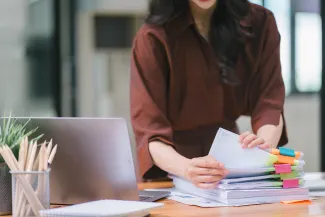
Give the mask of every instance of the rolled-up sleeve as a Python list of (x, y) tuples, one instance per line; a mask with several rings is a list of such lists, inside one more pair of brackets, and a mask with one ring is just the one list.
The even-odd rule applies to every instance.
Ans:
[(165, 49), (163, 45), (157, 37), (156, 37), (145, 28), (140, 30), (134, 41), (132, 52), (131, 70), (130, 93), (131, 121), (136, 140), (137, 148), (137, 152), (140, 174), (142, 176), (154, 165), (150, 154), (148, 145), (150, 141), (159, 140), (167, 144), (172, 145), (172, 130), (171, 125), (167, 117), (167, 98), (168, 66), (168, 62)]
[(252, 127), (255, 134), (263, 125), (279, 125), (281, 114), (283, 118), (283, 130), (278, 146), (285, 145), (288, 141), (286, 126), (284, 114), (285, 88), (281, 71), (280, 52), (280, 36), (275, 19), (272, 13), (270, 11), (267, 17), (262, 35), (263, 41), (260, 58), (261, 57), (257, 73), (254, 75), (251, 90), (251, 99), (250, 97), (252, 107), (251, 116)]

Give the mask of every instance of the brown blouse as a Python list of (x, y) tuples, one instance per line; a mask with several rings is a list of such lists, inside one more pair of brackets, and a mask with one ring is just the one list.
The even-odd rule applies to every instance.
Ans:
[[(285, 93), (284, 82), (281, 74), (280, 53), (280, 37), (273, 14), (265, 8), (251, 4), (251, 14), (240, 23), (245, 30), (252, 32), (255, 37), (246, 42), (244, 51), (240, 54), (236, 68), (236, 72), (241, 81), (241, 85), (233, 86), (228, 86), (222, 83), (221, 76), (216, 57), (213, 50), (209, 44), (194, 28), (192, 16), (179, 17), (163, 27), (155, 27), (144, 24), (135, 37), (132, 53), (131, 78), (131, 118), (136, 140), (138, 157), (140, 169), (140, 175), (144, 175), (153, 165), (152, 159), (149, 153), (148, 142), (155, 140), (159, 140), (174, 147), (177, 152), (188, 158), (198, 157), (207, 155), (219, 126), (237, 133), (236, 120), (242, 115), (251, 116), (251, 122), (254, 133), (263, 125), (278, 125), (280, 116), (283, 112)], [(279, 145), (288, 143), (285, 125)]]

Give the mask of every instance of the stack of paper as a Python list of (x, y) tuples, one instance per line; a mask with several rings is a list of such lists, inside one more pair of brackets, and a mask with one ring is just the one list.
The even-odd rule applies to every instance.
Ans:
[(270, 151), (266, 151), (258, 148), (248, 149), (243, 149), (239, 141), (239, 136), (223, 129), (219, 129), (210, 151), (210, 155), (214, 157), (218, 161), (223, 163), (229, 172), (228, 176), (220, 182), (217, 188), (212, 190), (203, 190), (196, 187), (189, 182), (178, 177), (172, 177), (176, 189), (188, 193), (214, 201), (221, 202), (230, 205), (244, 205), (279, 202), (290, 200), (309, 200), (308, 189), (303, 187), (304, 181), (303, 179), (304, 173), (303, 167), (305, 163), (302, 159), (303, 154), (289, 149), (282, 149)]

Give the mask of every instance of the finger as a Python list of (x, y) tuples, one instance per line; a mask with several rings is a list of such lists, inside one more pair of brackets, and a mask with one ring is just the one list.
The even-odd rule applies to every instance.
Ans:
[(245, 132), (239, 136), (239, 142), (242, 143), (245, 138), (249, 135), (251, 134), (251, 132), (247, 131)]
[(248, 135), (243, 141), (243, 145), (242, 143), (243, 148), (248, 146), (251, 142), (257, 138), (258, 137), (254, 134), (252, 134)]
[(213, 189), (217, 188), (218, 184), (219, 183), (197, 183), (196, 186), (202, 189)]
[(224, 164), (216, 160), (213, 156), (209, 155), (205, 157), (208, 159), (209, 159), (209, 162), (210, 160), (212, 166), (214, 166), (211, 168), (223, 170), (225, 169)]
[(202, 176), (197, 176), (192, 179), (194, 181), (192, 182), (199, 183), (216, 183), (220, 181), (222, 178), (223, 180), (223, 176), (217, 175), (219, 176), (210, 176), (200, 175)]
[(265, 150), (266, 149), (270, 149), (271, 147), (269, 144), (265, 143), (259, 146), (260, 148)]
[(248, 148), (252, 148), (263, 144), (265, 143), (264, 139), (260, 138), (257, 138), (251, 142), (248, 146)]
[(215, 169), (207, 168), (191, 167), (190, 169), (189, 167), (189, 172), (190, 176), (204, 175), (217, 176), (217, 175), (224, 176), (228, 175), (228, 171), (224, 169), (225, 170)]
[(200, 158), (196, 158), (192, 159), (192, 166), (196, 167), (205, 168), (222, 169), (224, 169), (224, 165), (215, 160), (213, 157), (208, 156), (206, 157)]

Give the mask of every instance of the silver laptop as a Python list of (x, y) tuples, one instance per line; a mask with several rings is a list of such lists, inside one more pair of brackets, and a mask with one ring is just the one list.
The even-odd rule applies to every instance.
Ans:
[(30, 122), (29, 126), (34, 127), (39, 127), (37, 132), (45, 135), (41, 141), (53, 139), (53, 143), (58, 145), (57, 153), (51, 168), (51, 178), (50, 183), (52, 204), (76, 204), (91, 201), (104, 199), (137, 200), (151, 202), (168, 196), (170, 192), (160, 191), (138, 191), (136, 176), (130, 141), (126, 122), (124, 119), (98, 118), (33, 118)]

